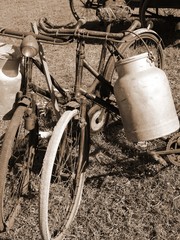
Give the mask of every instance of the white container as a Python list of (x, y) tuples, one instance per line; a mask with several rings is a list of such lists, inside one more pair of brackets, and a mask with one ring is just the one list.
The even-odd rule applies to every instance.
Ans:
[(119, 61), (116, 66), (118, 74), (118, 79), (115, 84), (114, 88), (114, 92), (122, 119), (126, 135), (129, 141), (136, 142), (150, 140), (165, 136), (175, 131), (179, 128), (179, 121), (176, 112), (168, 80), (164, 72), (160, 69), (154, 66), (154, 64), (149, 60), (147, 52), (139, 55), (135, 56)]
[(14, 102), (15, 102), (16, 94), (20, 89), (21, 84), (22, 76), (20, 72), (20, 68), (19, 66), (21, 58), (20, 52), (18, 48), (12, 45), (8, 44), (0, 43), (0, 118), (3, 118), (8, 112), (12, 110)]

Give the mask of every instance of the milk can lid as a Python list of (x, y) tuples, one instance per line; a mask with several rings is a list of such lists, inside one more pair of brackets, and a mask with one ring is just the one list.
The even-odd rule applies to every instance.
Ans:
[(124, 64), (132, 62), (143, 58), (147, 58), (148, 56), (148, 52), (144, 52), (144, 53), (139, 54), (126, 58), (119, 60), (116, 64), (116, 66), (122, 64)]

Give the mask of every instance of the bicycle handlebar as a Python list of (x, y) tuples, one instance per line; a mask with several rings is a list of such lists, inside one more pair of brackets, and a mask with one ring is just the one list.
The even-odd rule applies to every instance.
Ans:
[(22, 39), (27, 36), (30, 35), (34, 36), (36, 39), (38, 41), (51, 44), (54, 44), (55, 41), (55, 44), (59, 44), (62, 43), (62, 40), (58, 39), (56, 39), (56, 42), (54, 38), (49, 36), (40, 34), (36, 34), (30, 31), (28, 32), (23, 32), (12, 30), (13, 29), (0, 28), (0, 34), (1, 36), (10, 37), (18, 39)]
[(83, 29), (79, 28), (86, 23), (85, 19), (79, 19), (77, 23), (72, 29), (68, 28), (69, 29), (63, 28), (57, 28), (59, 27), (54, 28), (54, 24), (53, 26), (46, 18), (42, 18), (39, 22), (39, 27), (41, 34), (49, 36), (58, 38), (59, 37), (73, 37), (77, 39), (79, 38), (90, 39), (90, 38), (97, 39), (101, 39), (105, 40), (105, 39), (113, 41), (120, 40), (128, 33), (132, 31), (141, 26), (141, 24), (138, 20), (134, 20), (130, 27), (126, 30), (123, 31), (119, 33), (113, 33), (98, 31)]
[(22, 39), (28, 35), (33, 35), (36, 39), (36, 40), (41, 42), (44, 43), (57, 45), (60, 44), (65, 43), (71, 40), (76, 39), (96, 39), (114, 41), (114, 42), (119, 41), (126, 35), (130, 32), (141, 26), (139, 21), (135, 20), (128, 29), (122, 32), (118, 33), (110, 33), (106, 32), (89, 30), (85, 29), (81, 29), (80, 27), (85, 24), (85, 21), (82, 19), (79, 20), (75, 26), (66, 28), (62, 27), (61, 28), (55, 27), (49, 22), (48, 22), (46, 18), (42, 18), (44, 19), (40, 19), (38, 29), (39, 27), (40, 33), (36, 34), (30, 31), (28, 32), (13, 31), (12, 29), (0, 28), (0, 35), (13, 38)]

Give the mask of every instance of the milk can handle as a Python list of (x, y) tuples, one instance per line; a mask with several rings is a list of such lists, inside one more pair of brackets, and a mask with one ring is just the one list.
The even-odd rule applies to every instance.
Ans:
[(141, 36), (138, 36), (140, 35), (134, 32), (131, 32), (131, 34), (134, 34), (136, 36), (142, 41), (146, 48), (148, 53), (148, 57), (152, 63), (153, 61), (154, 63), (155, 57), (153, 55), (153, 54), (150, 50), (148, 46), (144, 40)]

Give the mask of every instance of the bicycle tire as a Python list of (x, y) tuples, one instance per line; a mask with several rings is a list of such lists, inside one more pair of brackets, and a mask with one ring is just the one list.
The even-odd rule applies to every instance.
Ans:
[[(131, 34), (127, 35), (124, 39), (124, 42), (119, 45), (118, 50), (125, 58), (138, 54), (145, 52), (147, 50), (143, 42), (144, 40), (151, 51), (152, 50), (153, 52), (156, 57), (155, 65), (160, 68), (163, 68), (164, 62), (163, 46), (160, 39), (153, 30), (141, 29), (134, 31), (135, 34)], [(89, 117), (91, 133), (93, 134), (104, 129), (108, 122), (108, 112), (104, 111), (104, 117), (101, 116), (101, 120), (97, 119), (101, 114), (99, 110), (103, 108), (98, 107), (95, 109), (94, 107), (93, 111), (89, 110), (90, 114)], [(117, 74), (115, 70), (115, 57), (111, 55), (107, 61), (103, 74), (103, 75), (106, 80), (110, 82), (111, 82), (113, 86), (115, 82), (118, 78)], [(110, 93), (111, 95), (111, 101), (116, 105), (116, 101), (113, 95), (109, 91), (108, 92), (106, 86), (104, 90), (103, 84), (102, 86), (100, 86), (100, 93), (102, 98), (110, 98)], [(141, 47), (143, 48), (139, 48), (139, 43)]]
[[(152, 21), (153, 18), (153, 22), (154, 21), (158, 19), (166, 19), (168, 16), (169, 14), (170, 16), (174, 15), (174, 11), (172, 11), (172, 8), (160, 8), (162, 7), (160, 3), (159, 7), (158, 7), (154, 5), (154, 8), (150, 7), (151, 3), (151, 1), (149, 0), (145, 0), (141, 2), (139, 9), (139, 16), (142, 26), (142, 27), (146, 27), (148, 22), (148, 19)], [(158, 6), (158, 3), (157, 4)]]
[[(89, 144), (89, 128), (88, 124), (81, 128), (79, 120), (79, 110), (75, 109), (64, 112), (54, 129), (53, 133), (49, 142), (43, 163), (41, 178), (40, 189), (39, 216), (39, 222), (41, 234), (43, 240), (48, 240), (52, 239), (59, 240), (63, 239), (78, 210), (82, 195), (85, 178), (85, 166), (88, 160)], [(58, 170), (58, 177), (56, 177), (56, 173)], [(79, 174), (77, 168), (80, 169)], [(68, 184), (70, 179), (70, 187)]]
[(29, 171), (28, 167), (29, 161), (33, 161), (35, 154), (36, 141), (37, 135), (36, 133), (37, 129), (33, 129), (31, 133), (24, 129), (24, 118), (27, 107), (23, 105), (19, 105), (15, 111), (5, 134), (0, 157), (0, 231), (4, 231), (13, 227), (16, 218), (20, 210), (21, 204), (23, 199), (23, 195), (27, 194), (29, 175)]
[(98, 0), (69, 0), (70, 8), (72, 13), (74, 17), (77, 21), (81, 18), (85, 18), (87, 22), (98, 21), (99, 21), (98, 17), (96, 15), (96, 9), (101, 6), (103, 6), (103, 2), (105, 2), (106, 1)]
[(148, 7), (150, 0), (144, 0), (140, 2), (139, 13), (140, 23), (141, 21), (142, 27), (146, 27), (147, 23), (146, 24), (146, 19), (145, 14), (146, 16), (146, 11)]

